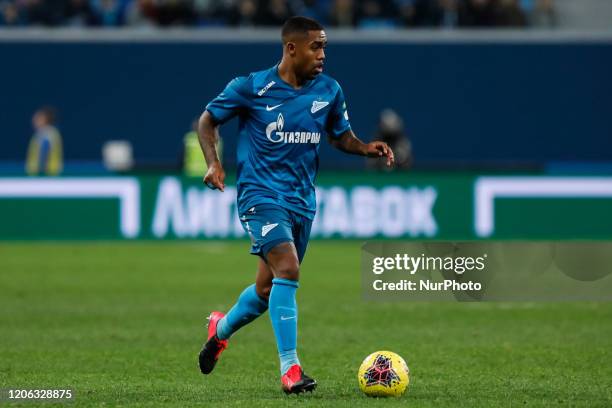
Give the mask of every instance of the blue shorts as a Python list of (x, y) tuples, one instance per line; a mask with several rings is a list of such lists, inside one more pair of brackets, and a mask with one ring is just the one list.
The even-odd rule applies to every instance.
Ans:
[(312, 221), (306, 217), (277, 205), (269, 204), (261, 204), (253, 207), (240, 215), (240, 220), (245, 231), (249, 234), (252, 244), (250, 253), (261, 257), (265, 260), (268, 252), (277, 245), (284, 242), (293, 242), (296, 248), (299, 261), (301, 263), (305, 253), (309, 239), (312, 223)]

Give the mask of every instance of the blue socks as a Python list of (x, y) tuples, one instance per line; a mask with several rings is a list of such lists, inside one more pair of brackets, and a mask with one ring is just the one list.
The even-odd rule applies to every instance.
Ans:
[(218, 322), (217, 329), (217, 337), (222, 340), (227, 339), (240, 328), (254, 320), (268, 309), (268, 302), (258, 296), (255, 287), (255, 283), (244, 290), (239, 297), (236, 303), (225, 316)]
[(285, 373), (293, 364), (300, 364), (296, 353), (297, 337), (297, 314), (296, 293), (298, 286), (298, 282), (279, 278), (274, 279), (269, 301), (270, 316), (276, 339), (280, 362), (281, 375)]
[(269, 307), (271, 320), (276, 338), (280, 362), (281, 375), (285, 373), (293, 364), (300, 364), (296, 351), (297, 339), (297, 314), (296, 293), (299, 282), (285, 279), (274, 278), (269, 303), (257, 295), (254, 284), (246, 288), (239, 297), (236, 303), (218, 323), (217, 328), (217, 336), (222, 340), (227, 339), (240, 328), (249, 323), (265, 312)]

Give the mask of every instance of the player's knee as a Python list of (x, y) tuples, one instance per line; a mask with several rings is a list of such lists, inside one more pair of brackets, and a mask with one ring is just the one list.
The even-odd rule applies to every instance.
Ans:
[(275, 278), (279, 278), (297, 281), (299, 280), (299, 262), (296, 250), (293, 242), (284, 242), (274, 247), (267, 255), (267, 263)]
[(259, 297), (268, 301), (272, 286), (271, 280), (269, 284), (260, 284), (256, 285), (256, 292)]
[(275, 278), (280, 278), (290, 280), (299, 281), (299, 264), (297, 259), (287, 259), (277, 265), (274, 271)]

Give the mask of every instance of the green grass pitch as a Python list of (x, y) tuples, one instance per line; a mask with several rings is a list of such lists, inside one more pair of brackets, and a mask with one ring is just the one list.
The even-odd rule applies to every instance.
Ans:
[[(215, 308), (226, 312), (242, 289), (254, 279), (256, 258), (249, 255), (247, 242), (129, 243), (0, 243), (0, 387), (35, 388), (72, 387), (75, 391), (75, 406), (224, 406), (264, 407), (283, 406), (436, 406), (480, 407), (517, 406), (612, 406), (612, 303), (367, 303), (360, 298), (360, 243), (356, 241), (312, 241), (302, 269), (299, 293), (299, 354), (306, 371), (320, 382), (314, 394), (286, 397), (279, 389), (278, 363), (272, 330), (267, 314), (235, 334), (214, 373), (204, 378), (197, 369), (197, 355), (205, 336), (204, 324), (207, 313)], [(364, 356), (379, 349), (388, 349), (403, 355), (412, 371), (409, 391), (400, 399), (369, 399), (360, 393), (355, 375)]]

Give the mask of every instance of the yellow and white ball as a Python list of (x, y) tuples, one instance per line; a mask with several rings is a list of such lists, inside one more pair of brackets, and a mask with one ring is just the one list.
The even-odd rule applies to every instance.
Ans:
[(360, 389), (368, 396), (376, 397), (401, 396), (407, 389), (409, 382), (409, 369), (403, 358), (394, 352), (386, 351), (378, 351), (367, 356), (359, 368), (358, 377)]

